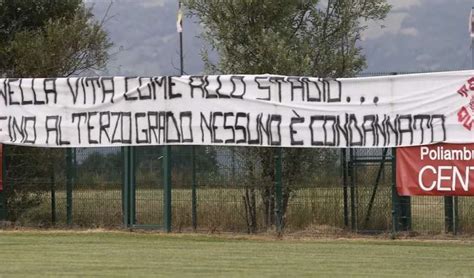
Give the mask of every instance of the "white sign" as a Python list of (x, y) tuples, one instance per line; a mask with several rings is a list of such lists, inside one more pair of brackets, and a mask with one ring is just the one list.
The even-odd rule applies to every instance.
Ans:
[(432, 144), (436, 142), (465, 143), (474, 143), (473, 119), (474, 103), (474, 71), (450, 72), (362, 78), (328, 79), (266, 75), (239, 75), (160, 77), (104, 77), (27, 79), (0, 79), (0, 143), (49, 147), (79, 147), (181, 144), (304, 147), (388, 147)]

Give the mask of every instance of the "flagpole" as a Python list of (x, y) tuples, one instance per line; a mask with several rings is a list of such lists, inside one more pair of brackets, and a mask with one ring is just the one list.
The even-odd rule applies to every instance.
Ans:
[[(180, 33), (179, 31), (179, 38), (180, 56), (180, 74), (181, 76), (184, 75), (184, 66), (183, 49), (183, 31), (182, 29)], [(178, 6), (179, 12), (181, 12), (181, 8), (182, 4), (181, 1), (178, 1)]]
[[(192, 179), (191, 183), (192, 187), (192, 222), (193, 230), (196, 231), (197, 227), (197, 193), (196, 170), (196, 158), (195, 147), (193, 144), (191, 147), (191, 157)], [(184, 75), (184, 66), (183, 43), (183, 22), (182, 5), (181, 1), (178, 1), (178, 26), (177, 24), (179, 36), (180, 60), (180, 76)]]

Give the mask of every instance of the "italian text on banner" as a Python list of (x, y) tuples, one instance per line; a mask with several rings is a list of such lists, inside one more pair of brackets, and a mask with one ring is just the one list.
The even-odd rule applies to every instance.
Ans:
[(134, 145), (209, 145), (331, 148), (390, 147), (425, 145), (442, 142), (449, 143), (474, 143), (474, 71), (454, 71), (437, 73), (340, 79), (270, 75), (159, 76), (155, 77), (93, 77), (0, 79), (0, 143), (41, 147), (100, 147)]

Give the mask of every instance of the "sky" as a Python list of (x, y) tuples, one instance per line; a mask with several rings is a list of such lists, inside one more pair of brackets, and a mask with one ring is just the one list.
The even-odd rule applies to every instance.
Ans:
[[(389, 0), (392, 10), (383, 22), (368, 22), (368, 28), (364, 31), (360, 44), (367, 61), (366, 73), (416, 72), (468, 69), (472, 66), (468, 21), (471, 8), (474, 4), (471, 0)], [(107, 13), (104, 27), (109, 33), (114, 46), (111, 50), (111, 59), (105, 71), (100, 74), (134, 76), (171, 75), (179, 73), (179, 38), (176, 29), (177, 0), (114, 0)], [(183, 36), (184, 40), (185, 74), (202, 74), (203, 68), (200, 53), (206, 44), (199, 38), (201, 28), (193, 19), (185, 18)], [(111, 0), (86, 0), (87, 4), (93, 7), (93, 12), (98, 19), (103, 19)]]

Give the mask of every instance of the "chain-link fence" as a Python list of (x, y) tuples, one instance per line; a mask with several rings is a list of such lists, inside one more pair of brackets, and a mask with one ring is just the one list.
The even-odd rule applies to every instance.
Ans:
[[(469, 234), (474, 232), (474, 202), (468, 197), (399, 197), (394, 188), (394, 154), (392, 149), (297, 149), (191, 146), (173, 146), (165, 153), (166, 147), (142, 147), (67, 149), (47, 149), (4, 146), (4, 187), (2, 192), (0, 218), (10, 225), (45, 227), (104, 227), (169, 228), (174, 231), (235, 232), (256, 233), (281, 229), (285, 232), (328, 233), (341, 233), (347, 231), (377, 233), (407, 231), (429, 234), (449, 232)], [(169, 188), (165, 172), (169, 171)], [(171, 198), (166, 197), (168, 189)]]

